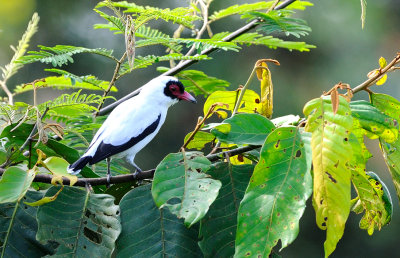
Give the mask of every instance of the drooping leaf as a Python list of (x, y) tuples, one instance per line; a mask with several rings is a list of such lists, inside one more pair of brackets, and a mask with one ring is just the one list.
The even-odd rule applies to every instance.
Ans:
[[(258, 68), (257, 72), (257, 76), (260, 82), (261, 94), (261, 114), (267, 118), (271, 118), (272, 117), (273, 109), (273, 89), (272, 78), (271, 73), (266, 62), (262, 61), (259, 65), (265, 68)], [(276, 64), (280, 65), (279, 64), (276, 60)], [(259, 61), (256, 62), (259, 63)]]
[(210, 131), (221, 141), (226, 143), (243, 144), (262, 145), (270, 132), (275, 128), (274, 124), (266, 118), (258, 114), (237, 114), (232, 117), (227, 119), (222, 122), (231, 125), (229, 132), (220, 131), (218, 126)]
[(32, 182), (35, 176), (35, 171), (31, 170), (25, 171), (20, 168), (16, 167), (8, 167), (4, 172), (0, 180), (0, 203), (15, 202), (20, 201), (24, 196)]
[(115, 59), (112, 55), (112, 50), (103, 49), (99, 48), (95, 49), (91, 49), (82, 47), (71, 46), (65, 45), (57, 45), (53, 47), (48, 47), (39, 45), (40, 51), (28, 51), (28, 55), (23, 56), (17, 61), (23, 64), (27, 64), (37, 62), (45, 63), (47, 64), (51, 63), (54, 67), (63, 65), (74, 62), (72, 56), (76, 54), (83, 53), (91, 53), (101, 55), (109, 58), (114, 60)]
[(381, 112), (370, 103), (366, 101), (361, 100), (359, 101), (352, 101), (350, 104), (351, 111), (353, 117), (359, 120), (360, 126), (371, 134), (377, 135), (375, 137), (380, 137), (388, 142), (392, 142), (397, 139), (398, 135), (398, 125), (397, 121)]
[(388, 143), (381, 139), (380, 140), (380, 146), (383, 153), (384, 159), (389, 170), (391, 174), (393, 182), (394, 185), (399, 199), (400, 201), (400, 150), (400, 139), (398, 139), (394, 142), (392, 143)]
[(207, 174), (211, 175), (214, 179), (221, 181), (222, 185), (217, 198), (213, 204), (210, 207), (209, 211), (201, 221), (200, 230), (200, 236), (202, 240), (198, 243), (205, 257), (232, 257), (234, 253), (234, 244), (236, 232), (237, 218), (237, 214), (240, 204), (254, 168), (254, 165), (243, 165), (237, 166), (227, 164), (229, 163), (220, 162), (219, 163), (213, 164)]
[(337, 243), (343, 235), (345, 224), (350, 211), (350, 189), (351, 191), (350, 179), (351, 173), (347, 170), (346, 163), (352, 158), (352, 149), (349, 143), (349, 139), (352, 128), (353, 121), (349, 104), (344, 97), (339, 96), (339, 106), (336, 114), (333, 114), (332, 105), (330, 96), (326, 96), (309, 101), (302, 110), (307, 117), (306, 131), (312, 132), (312, 138), (311, 142), (314, 178), (314, 184), (313, 205), (316, 212), (317, 225), (322, 229), (327, 231), (327, 238), (324, 244), (325, 256), (329, 256), (335, 249)]
[(21, 257), (37, 258), (53, 254), (55, 248), (54, 244), (44, 244), (39, 242), (36, 238), (37, 225), (36, 216), (37, 208), (28, 206), (23, 202), (34, 202), (42, 198), (43, 193), (38, 191), (28, 191), (22, 199), (16, 202), (10, 203), (0, 204), (0, 257)]
[(252, 20), (257, 18), (260, 20), (258, 28), (258, 31), (261, 31), (268, 35), (279, 32), (283, 33), (287, 36), (292, 35), (298, 38), (301, 36), (307, 36), (311, 29), (304, 20), (290, 17), (294, 12), (290, 10), (273, 10), (267, 13), (255, 12), (257, 11), (250, 12), (243, 15), (242, 18), (246, 18)]
[(306, 200), (310, 197), (312, 190), (312, 180), (310, 172), (311, 166), (311, 152), (309, 134), (301, 134), (296, 127), (281, 127), (272, 132), (267, 138), (262, 148), (260, 160), (253, 173), (243, 199), (240, 204), (238, 215), (238, 225), (237, 229), (235, 257), (268, 257), (273, 247), (281, 240), (282, 248), (292, 243), (299, 233), (299, 221), (304, 211)]
[[(114, 197), (104, 194), (95, 194), (73, 187), (64, 187), (64, 189), (55, 201), (43, 205), (38, 208), (37, 214), (38, 226), (37, 239), (40, 241), (56, 241), (59, 245), (56, 251), (57, 256), (67, 255), (77, 257), (89, 256), (98, 257), (110, 257), (114, 249), (116, 240), (121, 230), (121, 226), (119, 220), (119, 207), (114, 204)], [(52, 187), (46, 192), (46, 196), (53, 196), (59, 189), (59, 187)]]
[[(240, 92), (238, 91), (216, 91), (209, 96), (206, 101), (203, 108), (204, 115), (206, 115), (211, 106), (216, 103), (223, 103), (223, 106), (216, 106), (215, 111), (219, 116), (225, 119), (228, 115), (227, 111), (233, 111), (238, 97)], [(261, 110), (260, 97), (257, 93), (251, 90), (246, 90), (243, 97), (242, 101), (238, 110), (238, 112), (249, 113), (256, 113)]]
[[(216, 198), (221, 185), (220, 181), (210, 178), (207, 174), (201, 173), (208, 170), (211, 164), (209, 160), (197, 152), (186, 152), (185, 157), (180, 153), (171, 153), (157, 166), (153, 181), (152, 194), (157, 206), (162, 208), (166, 207), (179, 218), (184, 218), (186, 226), (191, 226), (200, 220), (207, 212), (210, 206)], [(196, 171), (201, 170), (201, 172)]]
[[(195, 135), (194, 137), (187, 146), (187, 148), (191, 149), (195, 149), (200, 150), (204, 148), (207, 143), (212, 142), (215, 138), (215, 136), (210, 133), (202, 131), (198, 131)], [(192, 132), (185, 136), (184, 142), (186, 142), (189, 137), (192, 133)]]
[(184, 226), (181, 220), (177, 219), (175, 215), (171, 214), (168, 209), (164, 208), (159, 209), (154, 203), (151, 194), (150, 184), (135, 188), (124, 196), (120, 202), (122, 231), (116, 243), (116, 257), (156, 257), (160, 256), (173, 257), (202, 257), (201, 252), (197, 244), (198, 238), (198, 232), (195, 226), (189, 229)]

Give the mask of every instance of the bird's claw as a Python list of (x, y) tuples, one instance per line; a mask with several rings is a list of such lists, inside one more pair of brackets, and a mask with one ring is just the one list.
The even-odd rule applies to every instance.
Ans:
[(106, 181), (106, 188), (109, 188), (110, 187), (111, 175), (109, 174), (107, 174)]

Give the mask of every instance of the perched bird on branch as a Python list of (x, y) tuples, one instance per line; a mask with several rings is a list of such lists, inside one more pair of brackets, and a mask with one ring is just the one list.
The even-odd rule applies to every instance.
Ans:
[(125, 157), (129, 163), (133, 165), (136, 169), (135, 175), (142, 171), (134, 162), (135, 155), (153, 139), (160, 129), (166, 118), (168, 108), (180, 100), (184, 100), (196, 103), (195, 98), (185, 91), (182, 83), (174, 77), (168, 76), (159, 76), (145, 84), (138, 95), (127, 100), (119, 105), (112, 111), (99, 130), (98, 130), (85, 153), (82, 157), (68, 167), (69, 174), (78, 174), (86, 164), (92, 165), (102, 160), (107, 159), (108, 164), (107, 177), (109, 181), (111, 175), (110, 168), (110, 160), (111, 156), (120, 158)]

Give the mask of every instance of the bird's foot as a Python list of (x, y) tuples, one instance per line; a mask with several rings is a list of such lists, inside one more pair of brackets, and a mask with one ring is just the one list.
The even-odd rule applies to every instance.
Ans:
[(143, 181), (140, 179), (138, 181), (138, 177), (139, 175), (142, 171), (141, 169), (137, 167), (135, 172), (132, 174), (135, 181), (136, 179), (140, 185), (141, 182)]
[(110, 186), (111, 176), (111, 174), (107, 173), (106, 186), (107, 190)]

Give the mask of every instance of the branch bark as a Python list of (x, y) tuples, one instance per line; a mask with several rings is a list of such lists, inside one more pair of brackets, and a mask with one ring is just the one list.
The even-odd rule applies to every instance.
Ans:
[[(143, 171), (136, 176), (133, 176), (133, 174), (127, 174), (110, 177), (110, 184), (116, 184), (129, 182), (153, 178), (155, 169), (150, 169), (152, 170)], [(252, 146), (247, 146), (235, 149), (214, 154), (206, 156), (210, 161), (214, 161), (225, 158), (225, 155), (234, 156), (260, 147), (262, 146), (256, 145), (250, 145)], [(100, 178), (79, 178), (77, 182), (73, 185), (76, 186), (85, 187), (88, 183), (93, 186), (98, 185), (107, 185), (107, 177), (102, 177)], [(36, 182), (46, 183), (50, 184), (53, 176), (49, 174), (37, 174), (33, 181)], [(70, 179), (63, 177), (63, 185), (70, 185)], [(1, 177), (6, 169), (0, 168), (0, 175)]]
[[(259, 20), (256, 19), (250, 22), (222, 39), (223, 41), (228, 42), (238, 37), (256, 27)], [(116, 106), (125, 101), (135, 96), (140, 92), (140, 87), (134, 91), (115, 102), (103, 108), (99, 111), (98, 115), (104, 115), (112, 111)], [(161, 75), (171, 76), (176, 74), (193, 64), (199, 61), (195, 60), (187, 60), (164, 73)], [(285, 8), (297, 0), (287, 0), (274, 8), (274, 10), (279, 10)], [(215, 51), (217, 48), (209, 48), (202, 51), (199, 55), (207, 55)]]

